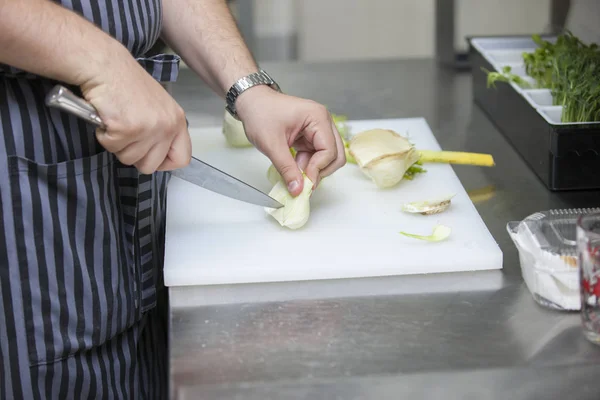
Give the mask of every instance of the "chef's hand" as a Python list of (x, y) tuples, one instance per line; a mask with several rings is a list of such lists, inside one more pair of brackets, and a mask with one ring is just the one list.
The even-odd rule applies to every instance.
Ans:
[(186, 166), (191, 161), (191, 141), (187, 127), (184, 111), (158, 82), (154, 79), (128, 53), (113, 58), (109, 65), (103, 65), (102, 69), (92, 78), (81, 85), (82, 94), (95, 107), (107, 127), (106, 131), (98, 129), (96, 135), (99, 142), (106, 150), (114, 154), (123, 164), (135, 166), (141, 173), (149, 174), (159, 170), (171, 170)]
[[(321, 179), (331, 174), (346, 164), (346, 160), (343, 142), (328, 111), (324, 106), (312, 101), (286, 95), (278, 92), (266, 86), (256, 86), (240, 95), (236, 101), (237, 112), (244, 125), (246, 134), (250, 142), (260, 151), (267, 156), (284, 179), (291, 195), (296, 196), (302, 192), (304, 181), (301, 174), (303, 170), (313, 183), (313, 188), (317, 187)], [(297, 149), (296, 159), (290, 154), (289, 147)]]

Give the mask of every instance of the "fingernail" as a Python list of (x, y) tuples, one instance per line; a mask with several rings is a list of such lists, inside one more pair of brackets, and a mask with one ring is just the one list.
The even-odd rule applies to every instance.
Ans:
[(295, 190), (299, 188), (300, 184), (298, 180), (294, 180), (288, 184), (288, 189), (290, 192), (294, 192)]

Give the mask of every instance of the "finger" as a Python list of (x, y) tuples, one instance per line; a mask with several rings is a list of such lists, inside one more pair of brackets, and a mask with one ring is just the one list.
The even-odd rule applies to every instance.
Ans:
[(336, 140), (332, 127), (332, 121), (329, 113), (327, 118), (315, 128), (316, 133), (312, 138), (312, 144), (316, 151), (309, 161), (305, 173), (317, 187), (321, 170), (325, 169), (330, 164), (337, 159), (337, 154), (338, 152)]
[(97, 128), (95, 132), (96, 137), (98, 141), (108, 152), (117, 154), (116, 153), (122, 150), (133, 142), (122, 139), (101, 128)]
[(346, 164), (345, 147), (340, 135), (332, 121), (332, 129), (334, 132), (334, 136), (336, 140), (337, 158), (320, 172), (319, 183), (321, 179), (322, 179), (330, 175), (337, 170)]
[(169, 151), (170, 144), (166, 141), (162, 141), (154, 145), (140, 161), (133, 165), (143, 174), (151, 174), (155, 172), (158, 168), (164, 161)]
[(305, 171), (311, 156), (313, 153), (313, 151), (298, 151), (296, 155), (296, 162), (300, 170)]
[(192, 153), (191, 138), (187, 129), (186, 130), (175, 136), (166, 157), (158, 168), (161, 171), (167, 171), (182, 168), (188, 165), (191, 161)]
[(273, 151), (268, 152), (271, 154), (266, 154), (271, 160), (273, 164), (286, 183), (289, 193), (294, 197), (301, 193), (303, 189), (303, 182), (304, 182), (302, 174), (294, 158), (290, 153), (288, 145), (283, 140), (279, 146), (274, 146)]
[(337, 157), (337, 147), (335, 141), (332, 136), (333, 143), (332, 147), (317, 151), (311, 157), (305, 170), (306, 175), (309, 177), (314, 184), (315, 190), (318, 185), (320, 180), (321, 171), (328, 167)]
[(300, 138), (293, 142), (293, 145), (294, 149), (298, 152), (307, 152), (311, 153), (311, 154), (315, 152), (315, 149), (313, 145), (307, 138), (303, 137)]
[(137, 141), (128, 145), (121, 150), (115, 153), (120, 162), (126, 165), (134, 165), (144, 158), (153, 146), (153, 143), (146, 141)]

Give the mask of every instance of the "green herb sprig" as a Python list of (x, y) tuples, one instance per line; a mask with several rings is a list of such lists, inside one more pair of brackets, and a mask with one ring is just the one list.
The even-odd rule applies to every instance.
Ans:
[(553, 98), (553, 105), (563, 105), (562, 122), (600, 122), (600, 51), (597, 44), (585, 44), (571, 32), (567, 31), (557, 37), (554, 43), (543, 39), (539, 34), (531, 36), (537, 47), (534, 51), (522, 53), (526, 74), (534, 80), (535, 84), (531, 85), (520, 76), (511, 73), (510, 67), (504, 67), (501, 72), (491, 72), (486, 70), (488, 87), (494, 87), (494, 82), (514, 82), (523, 88), (546, 88), (550, 90)]
[(531, 84), (524, 79), (520, 76), (512, 73), (512, 68), (509, 66), (504, 66), (501, 72), (496, 72), (490, 71), (482, 67), (481, 70), (487, 74), (487, 86), (488, 88), (492, 87), (495, 88), (495, 82), (499, 81), (502, 82), (513, 82), (518, 85), (522, 88), (532, 88)]

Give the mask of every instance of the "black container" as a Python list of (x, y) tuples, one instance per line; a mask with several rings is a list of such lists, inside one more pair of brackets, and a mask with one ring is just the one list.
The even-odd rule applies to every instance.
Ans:
[[(600, 123), (578, 124), (565, 124), (560, 122), (560, 108), (550, 104), (540, 105), (532, 101), (532, 95), (544, 91), (522, 90), (513, 83), (496, 82), (495, 87), (487, 87), (487, 76), (482, 67), (490, 71), (499, 70), (502, 65), (511, 65), (516, 68), (515, 72), (529, 79), (525, 74), (517, 59), (522, 51), (530, 51), (535, 48), (535, 43), (528, 37), (489, 37), (469, 38), (469, 55), (472, 66), (474, 102), (481, 108), (545, 185), (549, 189), (555, 191), (583, 189), (600, 189)], [(483, 49), (481, 43), (488, 41), (489, 50)], [(509, 61), (502, 63), (502, 57)]]

